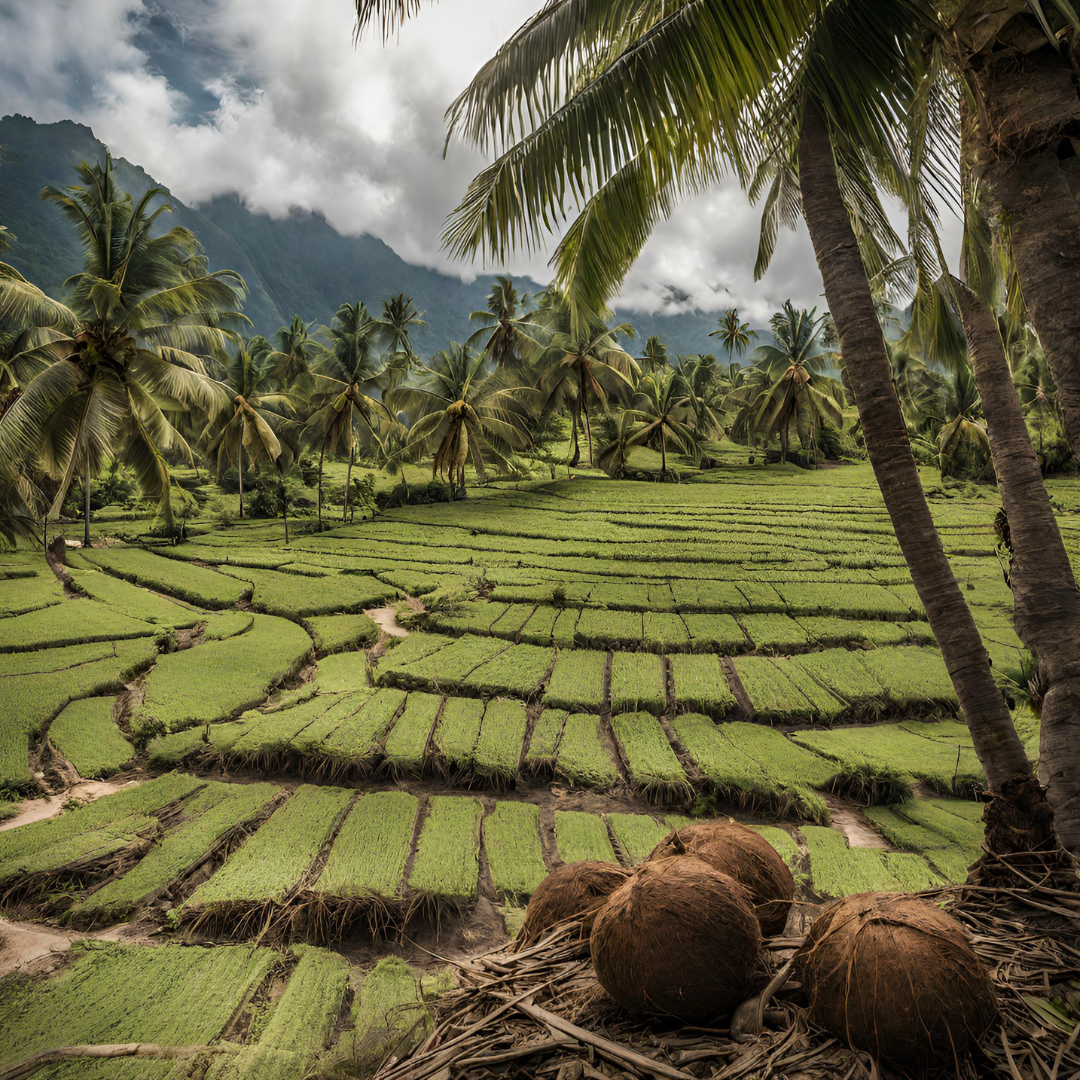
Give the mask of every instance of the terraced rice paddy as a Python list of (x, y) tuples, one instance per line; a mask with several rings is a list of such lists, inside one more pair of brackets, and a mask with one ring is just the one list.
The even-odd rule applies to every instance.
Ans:
[[(52, 975), (0, 999), (0, 1067), (49, 1045), (78, 985), (103, 1001), (64, 1031), (64, 1041), (173, 1040), (210, 1046), (207, 1080), (296, 1078), (356, 1055), (374, 1061), (430, 1030), (424, 991), (437, 964), (400, 935), (439, 951), (466, 951), (514, 932), (522, 907), (551, 868), (587, 858), (636, 865), (672, 828), (714, 813), (752, 823), (792, 867), (802, 899), (812, 903), (869, 888), (916, 890), (963, 879), (979, 851), (982, 776), (948, 678), (866, 466), (820, 472), (723, 466), (682, 485), (589, 480), (484, 488), (466, 502), (391, 509), (370, 522), (284, 538), (280, 523), (196, 524), (190, 542), (166, 548), (119, 543), (69, 555), (73, 585), (62, 587), (35, 552), (0, 556), (0, 789), (13, 799), (111, 774), (144, 780), (49, 819), (0, 831), (0, 892), (6, 912), (95, 934), (124, 921), (158, 932), (155, 946), (80, 943)], [(945, 541), (1003, 684), (1023, 667), (994, 550), (992, 499), (933, 501)], [(394, 603), (408, 636), (387, 639), (363, 609)], [(837, 807), (854, 816), (880, 846), (851, 846), (831, 818)], [(126, 1062), (123, 1077), (159, 1077), (159, 1063)], [(1024, 739), (1037, 746), (1037, 723), (1025, 718)]]

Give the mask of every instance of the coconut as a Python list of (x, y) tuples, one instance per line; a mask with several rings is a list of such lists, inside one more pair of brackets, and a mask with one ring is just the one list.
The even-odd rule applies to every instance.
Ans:
[(582, 937), (588, 937), (597, 911), (611, 893), (627, 880), (630, 872), (619, 866), (597, 861), (584, 861), (562, 866), (551, 872), (539, 885), (530, 900), (517, 942), (520, 947), (535, 941), (556, 923), (575, 918), (582, 918)]
[(617, 1002), (637, 1012), (668, 1014), (685, 1020), (706, 1019), (727, 1014), (748, 996), (754, 981), (762, 938), (748, 891), (729, 876), (690, 856), (647, 861), (611, 895), (596, 917), (589, 947), (598, 981)]
[(769, 843), (758, 833), (733, 821), (720, 820), (694, 824), (672, 832), (660, 842), (649, 856), (649, 860), (687, 854), (703, 860), (715, 869), (730, 876), (748, 890), (764, 936), (774, 936), (783, 933), (794, 896), (794, 882), (790, 869)]
[(928, 1064), (938, 1058), (946, 1066), (980, 1040), (997, 1016), (995, 993), (987, 971), (974, 952), (960, 923), (934, 904), (902, 893), (861, 893), (835, 902), (817, 919), (795, 959), (809, 998), (809, 1019), (847, 1042), (854, 1048), (899, 1064)]

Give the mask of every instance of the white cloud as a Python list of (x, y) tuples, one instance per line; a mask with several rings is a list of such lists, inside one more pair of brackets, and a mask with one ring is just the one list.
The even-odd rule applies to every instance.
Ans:
[[(451, 262), (439, 247), (442, 223), (483, 161), (472, 150), (456, 145), (443, 161), (443, 110), (479, 66), (536, 7), (538, 0), (451, 0), (427, 10), (387, 47), (372, 39), (353, 49), (351, 0), (33, 0), (0, 0), (0, 30), (10, 47), (0, 74), (0, 111), (21, 111), (43, 122), (69, 117), (88, 124), (118, 154), (142, 166), (184, 200), (195, 203), (237, 190), (252, 208), (280, 217), (293, 206), (320, 211), (343, 234), (376, 234), (408, 261), (467, 277), (480, 269)], [(816, 303), (821, 286), (805, 236), (782, 239), (773, 270), (760, 285), (751, 281), (758, 217), (735, 186), (728, 186), (685, 205), (657, 232), (629, 276), (619, 306), (651, 311), (738, 306), (761, 323), (787, 295), (804, 304)], [(158, 71), (151, 56), (138, 46), (159, 11), (183, 29), (192, 71), (220, 104), (193, 122), (185, 95)], [(512, 271), (547, 278), (544, 258), (522, 258)]]

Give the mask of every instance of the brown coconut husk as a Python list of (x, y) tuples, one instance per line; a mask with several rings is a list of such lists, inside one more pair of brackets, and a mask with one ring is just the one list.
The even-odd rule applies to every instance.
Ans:
[(551, 872), (539, 885), (530, 900), (522, 927), (516, 940), (516, 948), (522, 948), (537, 940), (549, 929), (559, 923), (571, 919), (581, 919), (581, 938), (587, 938), (591, 932), (596, 913), (611, 893), (625, 883), (631, 872), (619, 866), (598, 861), (583, 861), (562, 866)]
[(686, 1020), (705, 1019), (727, 1015), (748, 996), (755, 978), (762, 939), (749, 892), (735, 880), (698, 859), (684, 856), (647, 861), (611, 896), (598, 913), (593, 926), (590, 947), (594, 970), (601, 985), (619, 1003), (636, 1012), (671, 1015)]
[(816, 922), (794, 960), (809, 997), (809, 1019), (857, 1049), (898, 1064), (939, 1062), (945, 1066), (963, 1055), (982, 1038), (998, 1016), (996, 996), (988, 972), (975, 953), (960, 923), (933, 903), (903, 893), (862, 893), (834, 902)]
[(649, 855), (648, 861), (685, 854), (701, 859), (720, 872), (728, 875), (747, 889), (764, 935), (768, 937), (783, 934), (794, 897), (794, 880), (789, 868), (772, 846), (758, 832), (732, 821), (720, 820), (693, 824), (668, 834)]

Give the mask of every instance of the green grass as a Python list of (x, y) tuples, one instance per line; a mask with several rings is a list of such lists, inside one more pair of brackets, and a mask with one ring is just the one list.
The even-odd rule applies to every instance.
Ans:
[(599, 815), (580, 811), (555, 811), (555, 836), (559, 855), (564, 864), (593, 860), (616, 864), (617, 860), (603, 820)]
[(478, 693), (487, 696), (506, 694), (521, 698), (529, 698), (534, 694), (551, 666), (554, 656), (553, 648), (526, 644), (518, 644), (484, 663), (460, 680), (459, 687), (462, 691)]
[(479, 736), (473, 752), (473, 767), (479, 775), (499, 783), (509, 785), (516, 776), (528, 724), (526, 709), (522, 703), (511, 700), (495, 699), (487, 703)]
[(401, 899), (404, 874), (419, 808), (419, 799), (403, 790), (365, 793), (353, 806), (335, 838), (324, 868), (314, 886), (316, 892), (343, 898), (376, 898), (384, 900)]
[(468, 675), (479, 666), (510, 647), (503, 639), (465, 635), (440, 649), (402, 665), (398, 650), (392, 650), (379, 663), (379, 680), (381, 684), (396, 685), (406, 689), (427, 688), (439, 690), (453, 689)]
[(273, 686), (297, 670), (310, 655), (312, 643), (305, 630), (290, 621), (263, 615), (257, 617), (248, 633), (162, 656), (145, 679), (145, 695), (142, 704), (132, 712), (131, 725), (134, 731), (173, 731), (190, 726), (228, 718), (262, 703)]
[(94, 697), (72, 702), (65, 707), (49, 727), (49, 741), (76, 769), (83, 778), (102, 778), (117, 772), (134, 757), (134, 750), (113, 719), (114, 698), (108, 697)]
[(431, 634), (414, 631), (404, 638), (390, 638), (388, 642), (388, 651), (381, 664), (389, 670), (408, 665), (452, 644), (453, 638), (439, 634)]
[(459, 773), (469, 770), (473, 762), (473, 755), (480, 733), (485, 707), (483, 701), (467, 698), (448, 697), (432, 737), (432, 754), (439, 765), (449, 771)]
[(813, 888), (822, 897), (839, 897), (866, 891), (912, 891), (939, 885), (942, 881), (919, 856), (865, 848), (849, 848), (842, 833), (817, 826), (806, 826), (801, 829), (809, 850)]
[(764, 838), (765, 838), (795, 874), (799, 873), (799, 850), (796, 842), (790, 833), (783, 829), (775, 826), (750, 826)]
[(252, 606), (257, 610), (270, 614), (288, 617), (329, 615), (359, 611), (379, 604), (397, 595), (397, 590), (369, 575), (331, 574), (315, 577), (269, 569), (222, 568), (224, 573), (253, 585)]
[(809, 647), (810, 641), (807, 632), (798, 622), (787, 615), (776, 613), (765, 614), (744, 614), (739, 616), (739, 621), (757, 651), (783, 654), (792, 651), (802, 651)]
[(547, 874), (539, 835), (540, 823), (539, 807), (531, 803), (500, 801), (493, 812), (483, 819), (484, 846), (495, 890), (501, 898), (513, 901), (524, 900), (530, 897)]
[(313, 724), (338, 703), (337, 696), (319, 695), (290, 706), (265, 713), (254, 711), (244, 714), (243, 720), (247, 723), (246, 729), (239, 737), (232, 741), (230, 759), (242, 759), (259, 765), (261, 756), (283, 752)]
[(646, 648), (660, 652), (676, 652), (688, 650), (691, 646), (691, 639), (689, 631), (680, 614), (676, 612), (664, 612), (646, 611), (643, 615), (643, 641)]
[(130, 618), (164, 627), (191, 627), (201, 618), (200, 613), (124, 580), (99, 571), (82, 571), (73, 568), (70, 572), (75, 588), (93, 599)]
[(676, 800), (688, 800), (693, 792), (685, 772), (670, 745), (659, 721), (651, 714), (639, 712), (616, 715), (612, 719), (612, 727), (617, 742), (621, 750), (634, 786), (647, 796)]
[(642, 643), (642, 616), (641, 612), (617, 611), (595, 608), (584, 608), (576, 625), (575, 639), (578, 643), (587, 647), (621, 647), (636, 648)]
[(213, 614), (207, 617), (201, 633), (202, 638), (207, 641), (221, 641), (237, 636), (250, 630), (254, 624), (254, 615), (244, 611), (227, 611)]
[(646, 653), (628, 653), (616, 652), (612, 654), (610, 704), (612, 713), (630, 712), (641, 709), (657, 714), (663, 713), (667, 707), (662, 662), (657, 656)]
[(215, 608), (231, 607), (250, 591), (250, 585), (210, 569), (168, 558), (137, 548), (101, 548), (83, 552), (82, 556), (89, 562), (116, 576), (202, 607)]
[(820, 652), (803, 655), (792, 659), (788, 667), (800, 670), (854, 706), (857, 712), (874, 715), (884, 708), (885, 689), (872, 674), (863, 660), (865, 653), (848, 651), (844, 649), (827, 649)]
[(353, 796), (353, 792), (341, 789), (306, 785), (298, 789), (285, 804), (240, 848), (229, 857), (219, 871), (192, 894), (184, 908), (188, 913), (237, 906), (256, 905), (271, 902), (281, 903), (304, 875), (330, 835), (339, 818)]
[(265, 783), (237, 785), (211, 782), (184, 805), (185, 820), (173, 829), (130, 870), (93, 892), (73, 909), (79, 923), (119, 921), (154, 898), (178, 878), (199, 867), (222, 837), (257, 819), (281, 790), (274, 785)]
[(416, 978), (409, 966), (400, 958), (391, 956), (381, 959), (364, 980), (356, 995), (352, 1012), (353, 1030), (342, 1039), (342, 1048), (348, 1059), (370, 1074), (389, 1056), (402, 1057), (426, 1038), (432, 1029), (433, 1023)]
[(805, 722), (813, 718), (814, 711), (810, 701), (785, 675), (775, 661), (765, 657), (737, 657), (733, 662), (737, 674), (750, 700), (755, 716), (782, 721)]
[(868, 807), (866, 813), (887, 839), (897, 847), (923, 856), (947, 881), (960, 884), (967, 879), (968, 867), (980, 856), (983, 833), (982, 821), (970, 819), (971, 807), (981, 810), (981, 804), (946, 799), (914, 799), (893, 807)]
[(951, 709), (958, 709), (958, 701), (941, 654), (936, 648), (910, 647), (898, 649), (880, 649), (865, 653), (862, 658), (872, 675), (883, 685), (890, 700), (902, 708), (923, 707), (938, 705)]
[(589, 714), (571, 714), (566, 717), (555, 763), (555, 771), (559, 776), (575, 785), (605, 789), (613, 785), (617, 779), (617, 772), (601, 737), (599, 717)]
[(350, 614), (313, 616), (306, 619), (318, 652), (327, 654), (369, 647), (375, 644), (380, 634), (379, 628), (369, 616), (360, 613)]
[(731, 654), (744, 651), (747, 647), (746, 639), (741, 627), (731, 614), (705, 614), (686, 611), (681, 614), (690, 636), (691, 649), (698, 651)]
[(259, 1037), (259, 1046), (302, 1054), (316, 1054), (330, 1046), (349, 980), (349, 965), (343, 956), (326, 950), (297, 945), (292, 948), (299, 960), (272, 1012), (269, 1021)]
[(849, 705), (819, 683), (795, 662), (799, 658), (781, 658), (775, 662), (786, 679), (802, 693), (810, 704), (810, 714), (814, 720), (834, 723), (849, 710)]
[(591, 711), (599, 713), (603, 705), (604, 690), (603, 682), (607, 653), (590, 650), (560, 649), (544, 695), (544, 704), (548, 707), (573, 711)]
[(89, 599), (71, 600), (22, 615), (0, 619), (0, 652), (30, 651), (102, 641), (112, 641), (160, 635), (161, 629), (122, 614), (114, 609)]
[[(278, 956), (273, 950), (248, 946), (205, 949), (169, 945), (156, 947), (85, 941), (73, 945), (71, 961), (50, 977), (29, 983), (21, 992), (6, 994), (0, 1008), (0, 1068), (8, 1067), (33, 1054), (62, 1045), (139, 1042), (172, 1045), (207, 1044), (220, 1035), (239, 1008), (275, 965)], [(157, 1061), (157, 1075), (168, 1075)]]
[(549, 773), (553, 771), (566, 716), (565, 711), (547, 708), (543, 711), (535, 723), (523, 763), (526, 770), (535, 773)]
[(738, 704), (727, 682), (723, 669), (717, 656), (706, 654), (688, 654), (670, 656), (676, 708), (705, 713), (715, 716), (723, 716)]
[(62, 603), (65, 599), (63, 587), (50, 570), (40, 575), (22, 578), (5, 578), (0, 589), (0, 617), (17, 615), (41, 609)]
[(319, 691), (327, 693), (361, 690), (369, 686), (366, 655), (353, 651), (339, 653), (327, 656), (318, 661), (316, 680)]
[(661, 840), (671, 831), (667, 824), (644, 814), (612, 813), (605, 816), (608, 824), (623, 857), (622, 861), (627, 865), (635, 865), (647, 857)]
[(408, 882), (410, 890), (426, 900), (454, 904), (470, 902), (476, 898), (479, 869), (479, 829), (482, 807), (478, 799), (450, 796), (432, 796), (429, 801), (429, 812), (423, 824)]
[(386, 739), (385, 750), (385, 762), (397, 771), (420, 774), (424, 767), (428, 742), (443, 699), (438, 695), (412, 691), (408, 696), (405, 707)]
[(384, 739), (406, 699), (405, 692), (393, 689), (378, 689), (361, 709), (344, 721), (320, 746), (320, 752), (330, 756), (349, 761), (361, 766), (370, 766), (381, 756)]

